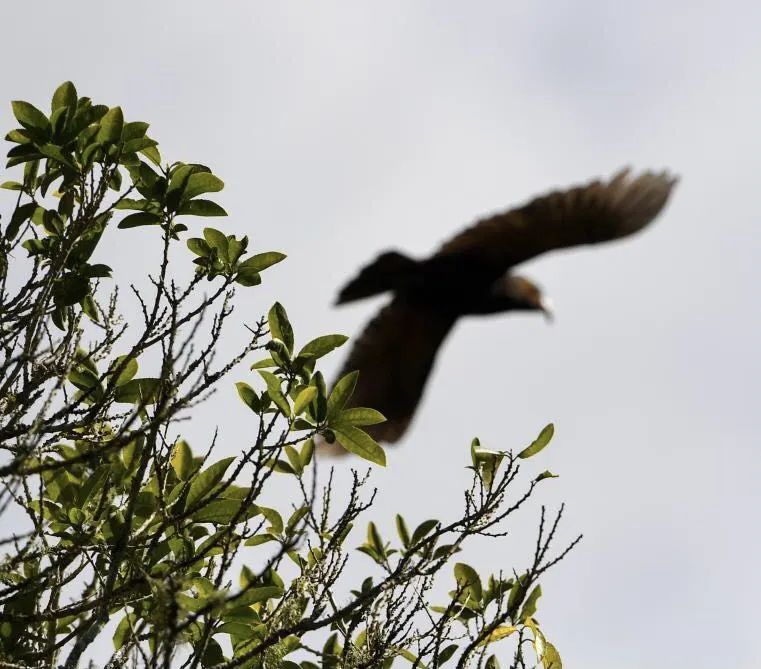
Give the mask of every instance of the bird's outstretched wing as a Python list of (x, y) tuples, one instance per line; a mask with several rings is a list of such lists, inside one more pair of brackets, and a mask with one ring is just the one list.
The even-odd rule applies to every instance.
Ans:
[(437, 253), (436, 257), (461, 256), (489, 268), (497, 276), (515, 265), (550, 250), (603, 242), (628, 236), (642, 229), (657, 216), (664, 206), (677, 179), (666, 172), (657, 173), (645, 172), (635, 177), (630, 176), (629, 169), (624, 169), (607, 181), (598, 180), (562, 191), (555, 191), (535, 199), (524, 205), (479, 221), (444, 244)]
[(355, 370), (359, 371), (357, 386), (350, 402), (352, 406), (373, 408), (384, 414), (387, 422), (363, 428), (378, 441), (396, 442), (407, 429), (422, 395), (439, 347), (456, 320), (455, 316), (441, 312), (423, 304), (407, 302), (404, 298), (397, 296), (374, 317), (357, 340), (341, 372), (341, 376)]

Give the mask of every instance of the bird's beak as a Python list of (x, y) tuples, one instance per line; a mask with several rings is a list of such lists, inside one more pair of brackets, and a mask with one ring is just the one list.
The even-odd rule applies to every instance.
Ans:
[(553, 303), (551, 299), (547, 297), (542, 297), (539, 303), (539, 306), (545, 318), (548, 322), (552, 322), (554, 319)]

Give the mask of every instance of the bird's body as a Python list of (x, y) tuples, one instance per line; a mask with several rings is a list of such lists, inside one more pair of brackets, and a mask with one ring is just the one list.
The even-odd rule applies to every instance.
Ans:
[(523, 206), (483, 219), (448, 241), (431, 257), (417, 261), (395, 251), (385, 252), (342, 289), (338, 304), (390, 291), (394, 298), (373, 318), (354, 345), (341, 374), (359, 369), (359, 377), (351, 405), (373, 407), (385, 415), (387, 422), (365, 428), (378, 441), (395, 442), (402, 436), (413, 416), (442, 342), (460, 317), (517, 310), (548, 311), (546, 300), (533, 282), (510, 273), (514, 266), (549, 250), (608, 241), (630, 235), (646, 226), (662, 209), (676, 180), (665, 173), (646, 173), (632, 180), (625, 169), (607, 182), (600, 181), (539, 197)]

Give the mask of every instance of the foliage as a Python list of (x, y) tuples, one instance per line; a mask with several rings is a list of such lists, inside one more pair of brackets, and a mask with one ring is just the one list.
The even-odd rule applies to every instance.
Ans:
[[(385, 465), (385, 451), (361, 429), (384, 419), (371, 408), (347, 408), (357, 374), (345, 375), (329, 390), (316, 364), (347, 338), (328, 334), (298, 347), (285, 308), (277, 302), (249, 331), (246, 344), (221, 363), (218, 341), (233, 312), (234, 289), (260, 285), (263, 272), (286, 256), (274, 251), (250, 251), (248, 240), (208, 227), (185, 242), (197, 266), (191, 279), (181, 283), (170, 269), (170, 256), (196, 217), (225, 216), (223, 207), (203, 196), (221, 191), (224, 183), (201, 163), (164, 164), (146, 123), (125, 120), (121, 109), (94, 104), (67, 81), (54, 92), (50, 115), (25, 102), (12, 103), (20, 127), (9, 132), (8, 166), (24, 170), (20, 181), (6, 181), (1, 187), (17, 192), (16, 206), (0, 230), (0, 347), (0, 510), (17, 525), (2, 542), (6, 552), (0, 563), (0, 667), (78, 667), (90, 657), (97, 640), (114, 629), (110, 667), (389, 667), (397, 656), (417, 666), (470, 665), (499, 666), (490, 645), (506, 637), (513, 639), (511, 666), (527, 666), (524, 644), (530, 640), (538, 666), (560, 668), (560, 658), (535, 619), (540, 576), (568, 551), (548, 555), (563, 508), (547, 528), (543, 510), (535, 554), (526, 569), (482, 578), (473, 567), (453, 559), (471, 535), (501, 536), (500, 524), (524, 505), (549, 471), (526, 482), (523, 492), (511, 497), (522, 460), (540, 451), (552, 437), (550, 426), (519, 455), (471, 447), (473, 481), (461, 517), (450, 521), (428, 520), (412, 529), (397, 515), (398, 540), (386, 541), (371, 521), (359, 550), (375, 562), (374, 571), (346, 596), (338, 584), (349, 558), (348, 537), (372, 502), (364, 477), (356, 473), (342, 503), (330, 477), (320, 488), (315, 450), (332, 441), (373, 463)], [(215, 458), (213, 446), (195, 453), (179, 431), (181, 422), (230, 372), (254, 355), (252, 379), (235, 384), (241, 400), (251, 410), (252, 432), (238, 457)], [(145, 234), (145, 245), (157, 251), (156, 271), (147, 277), (127, 276), (142, 322), (122, 318), (111, 266), (96, 260), (105, 232), (117, 235)], [(262, 505), (263, 496), (276, 472), (290, 478), (296, 491), (287, 512)], [(450, 566), (454, 572), (449, 602), (440, 608), (432, 601), (431, 588)], [(181, 268), (187, 255), (171, 262)]]

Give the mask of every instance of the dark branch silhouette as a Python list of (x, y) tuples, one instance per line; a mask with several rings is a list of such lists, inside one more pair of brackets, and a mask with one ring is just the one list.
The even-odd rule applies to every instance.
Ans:
[(610, 241), (634, 234), (651, 222), (665, 206), (677, 179), (666, 172), (647, 172), (632, 178), (626, 168), (607, 181), (596, 180), (585, 185), (543, 195), (522, 206), (483, 219), (446, 242), (432, 257), (417, 261), (393, 250), (385, 253), (365, 268), (339, 292), (338, 304), (390, 291), (394, 298), (371, 320), (349, 354), (341, 374), (354, 370), (360, 372), (352, 403), (376, 408), (386, 416), (387, 422), (367, 428), (374, 439), (394, 443), (404, 434), (416, 410), (441, 343), (461, 316), (490, 314), (516, 310), (539, 311), (551, 315), (541, 291), (532, 281), (511, 273), (518, 264), (551, 250)]

